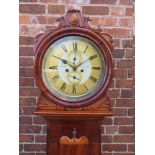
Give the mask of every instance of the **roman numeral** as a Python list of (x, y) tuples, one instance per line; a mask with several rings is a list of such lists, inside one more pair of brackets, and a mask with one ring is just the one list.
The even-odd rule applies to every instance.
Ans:
[(85, 84), (84, 87), (86, 90), (87, 92), (88, 90), (88, 89)]
[(50, 67), (48, 68), (50, 69), (57, 69), (58, 66), (52, 66)]
[(63, 50), (67, 53), (68, 52), (65, 46), (63, 44), (62, 46)]
[(73, 42), (73, 50), (77, 51), (77, 42)]
[(96, 83), (97, 81), (97, 80), (94, 76), (90, 76), (90, 78), (92, 81), (92, 82)]
[(92, 67), (92, 69), (96, 70), (100, 70), (102, 68), (98, 67)]
[(60, 88), (61, 91), (64, 91), (66, 87), (66, 83), (64, 82)]
[(55, 76), (51, 78), (52, 82), (54, 83), (58, 80), (59, 76), (60, 75), (55, 75)]
[(92, 57), (91, 55), (89, 59), (92, 60), (96, 58), (97, 56), (98, 55), (93, 55)]
[(85, 50), (82, 52), (85, 53), (88, 48), (88, 45)]
[(76, 87), (77, 86), (73, 85), (72, 93), (75, 94), (76, 94)]

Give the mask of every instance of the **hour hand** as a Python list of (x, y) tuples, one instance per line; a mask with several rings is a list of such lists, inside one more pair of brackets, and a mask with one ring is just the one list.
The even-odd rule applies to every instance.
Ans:
[(73, 78), (74, 79), (81, 80), (75, 76), (67, 75)]

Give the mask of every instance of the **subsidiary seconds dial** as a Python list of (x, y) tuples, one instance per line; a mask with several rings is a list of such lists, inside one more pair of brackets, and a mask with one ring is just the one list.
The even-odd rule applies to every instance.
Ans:
[(69, 101), (79, 101), (84, 100), (90, 97), (99, 91), (101, 87), (105, 80), (106, 72), (106, 65), (104, 56), (98, 46), (90, 40), (84, 37), (78, 36), (67, 36), (56, 41), (52, 44), (50, 46), (47, 50), (43, 58), (42, 65), (42, 75), (43, 81), (48, 90), (57, 97)]

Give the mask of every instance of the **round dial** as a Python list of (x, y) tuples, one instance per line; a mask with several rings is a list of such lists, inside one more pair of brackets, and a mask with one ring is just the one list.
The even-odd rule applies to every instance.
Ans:
[(87, 99), (99, 91), (102, 85), (105, 80), (106, 74), (106, 65), (104, 57), (101, 51), (96, 44), (95, 44), (90, 40), (84, 37), (78, 36), (68, 36), (60, 39), (54, 42), (47, 50), (44, 55), (42, 62), (42, 78), (45, 85), (49, 91), (57, 97), (69, 101), (79, 101)]

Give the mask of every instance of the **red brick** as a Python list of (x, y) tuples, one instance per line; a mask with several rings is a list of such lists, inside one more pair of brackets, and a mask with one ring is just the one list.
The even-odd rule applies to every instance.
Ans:
[(134, 127), (132, 126), (120, 126), (119, 129), (119, 133), (122, 134), (134, 134)]
[(34, 45), (34, 38), (32, 37), (20, 36), (19, 40), (19, 44), (22, 45)]
[(82, 6), (82, 10), (83, 14), (90, 15), (108, 15), (109, 13), (109, 8), (104, 6)]
[(102, 153), (104, 154), (100, 154), (103, 155), (114, 155), (111, 153)]
[(132, 118), (122, 117), (118, 117), (114, 119), (114, 124), (117, 125), (133, 125), (134, 123), (134, 119)]
[(119, 3), (119, 4), (124, 5), (133, 5), (133, 0), (120, 0)]
[(50, 24), (57, 24), (59, 23), (55, 20), (58, 18), (54, 17), (47, 17), (47, 23)]
[(135, 56), (135, 52), (134, 48), (130, 49), (126, 49), (125, 58), (133, 58)]
[(114, 76), (113, 74), (114, 78), (127, 78), (127, 70), (122, 70), (114, 69)]
[(36, 107), (23, 107), (23, 115), (34, 115), (35, 110), (36, 112)]
[(32, 135), (20, 135), (19, 140), (21, 142), (33, 142), (34, 140), (34, 136)]
[(50, 3), (50, 2), (54, 3), (59, 1), (57, 0), (40, 0), (40, 2)]
[(34, 155), (47, 155), (47, 153), (37, 153)]
[(128, 16), (133, 16), (134, 11), (133, 8), (126, 8), (126, 12), (125, 15)]
[(117, 18), (104, 18), (103, 22), (104, 20), (104, 26), (116, 26), (116, 22), (117, 24), (116, 19)]
[(32, 106), (36, 105), (36, 99), (34, 98), (20, 98), (19, 100), (20, 106)]
[(19, 129), (20, 133), (41, 133), (41, 126), (27, 125), (22, 125), (24, 124), (20, 125)]
[(47, 141), (47, 136), (45, 135), (36, 135), (35, 138), (35, 142), (38, 143), (46, 143)]
[(22, 124), (32, 124), (32, 117), (28, 116), (21, 116), (19, 120), (19, 123)]
[(123, 89), (122, 91), (121, 89), (121, 97), (124, 98), (133, 98), (134, 94), (135, 93), (131, 90), (127, 89)]
[(34, 77), (34, 68), (21, 68), (20, 67), (19, 72), (20, 77)]
[(111, 15), (118, 16), (124, 16), (125, 14), (124, 9), (121, 7), (111, 7), (110, 9)]
[(135, 145), (133, 144), (128, 144), (128, 152), (134, 152), (135, 150)]
[(116, 153), (113, 155), (135, 155), (135, 153)]
[(103, 125), (112, 125), (113, 121), (112, 118), (107, 118), (107, 117), (103, 119), (102, 122)]
[(20, 57), (19, 61), (19, 65), (22, 66), (33, 66), (34, 65), (33, 62), (33, 58), (28, 58)]
[(109, 88), (114, 88), (114, 80), (112, 80), (110, 84)]
[(132, 39), (127, 39), (122, 41), (122, 47), (127, 48), (133, 48), (134, 46), (134, 38)]
[(134, 99), (116, 99), (116, 107), (133, 107), (135, 102)]
[(19, 7), (19, 12), (22, 13), (39, 14), (45, 13), (45, 5), (35, 4), (20, 4)]
[(21, 153), (18, 155), (37, 155), (34, 153), (30, 152), (28, 153)]
[(123, 152), (127, 151), (127, 145), (123, 144), (104, 144), (103, 147), (104, 152), (105, 151), (114, 152), (112, 151), (119, 152), (123, 151)]
[(33, 47), (19, 47), (19, 56), (34, 56), (34, 51)]
[(28, 35), (29, 33), (29, 27), (26, 25), (20, 25), (20, 35)]
[(134, 107), (129, 109), (128, 110), (128, 116), (134, 116), (135, 114), (135, 108)]
[(134, 80), (126, 80), (120, 79), (122, 80), (116, 80), (116, 87), (119, 88), (132, 88), (134, 85)]
[(123, 49), (115, 49), (115, 50), (112, 54), (113, 57), (116, 58), (123, 58), (124, 56), (125, 50)]
[(120, 40), (118, 39), (114, 39), (114, 44), (115, 48), (119, 48), (120, 46)]
[(134, 142), (134, 136), (132, 135), (115, 135), (114, 138), (114, 142), (119, 143), (129, 143)]
[(110, 17), (106, 18), (102, 18), (98, 17), (99, 18), (93, 17), (91, 17), (92, 22), (91, 20), (90, 25), (91, 23), (93, 27), (93, 25), (97, 25), (110, 26), (116, 26), (116, 18), (112, 18)]
[(48, 5), (48, 13), (51, 14), (64, 14), (65, 12), (65, 6), (63, 5)]
[(36, 116), (38, 117), (33, 117), (33, 123), (36, 124), (45, 124), (45, 119), (42, 117)]
[(30, 16), (28, 15), (20, 15), (19, 18), (19, 24), (29, 24), (30, 22)]
[(30, 27), (29, 30), (29, 34), (30, 36), (34, 36), (34, 37), (41, 33), (44, 33), (45, 32), (45, 28), (44, 25), (35, 25), (37, 26), (34, 25)]
[(105, 135), (101, 136), (101, 142), (104, 143), (112, 143), (113, 141), (113, 137), (110, 135)]
[(47, 134), (47, 126), (45, 124), (43, 127), (43, 134)]
[(134, 78), (135, 77), (135, 73), (134, 69), (129, 69), (128, 72), (128, 78)]
[(19, 0), (19, 2), (37, 2), (39, 0)]
[(110, 126), (106, 127), (106, 134), (117, 134), (118, 132), (118, 126)]
[(20, 152), (23, 151), (23, 144), (19, 144), (19, 150)]
[(120, 95), (120, 90), (118, 89), (110, 89), (112, 90), (108, 90), (108, 93), (111, 98), (119, 97)]
[(117, 116), (127, 116), (127, 109), (125, 108), (113, 108), (114, 115)]
[(22, 109), (23, 108), (19, 107), (19, 115), (22, 115)]
[(20, 78), (19, 81), (19, 85), (22, 86), (32, 86), (33, 88), (34, 84), (34, 78)]
[(46, 144), (24, 144), (24, 150), (27, 151), (46, 151)]
[(114, 37), (131, 37), (132, 35), (130, 30), (125, 28), (106, 28), (104, 29), (105, 31), (106, 32), (113, 36)]
[(116, 4), (116, 0), (90, 0), (90, 4)]
[(104, 134), (104, 131), (105, 127), (101, 125), (101, 133)]
[(133, 28), (134, 26), (134, 18), (123, 18), (121, 19), (120, 17), (119, 22), (120, 27), (124, 27)]
[(34, 24), (46, 24), (46, 18), (48, 17), (44, 16), (32, 16), (31, 19), (31, 23)]
[(20, 96), (39, 96), (40, 92), (38, 88), (20, 88), (20, 93), (19, 91)]
[(134, 68), (134, 61), (132, 60), (122, 60), (117, 63), (117, 67), (120, 69), (129, 69)]

